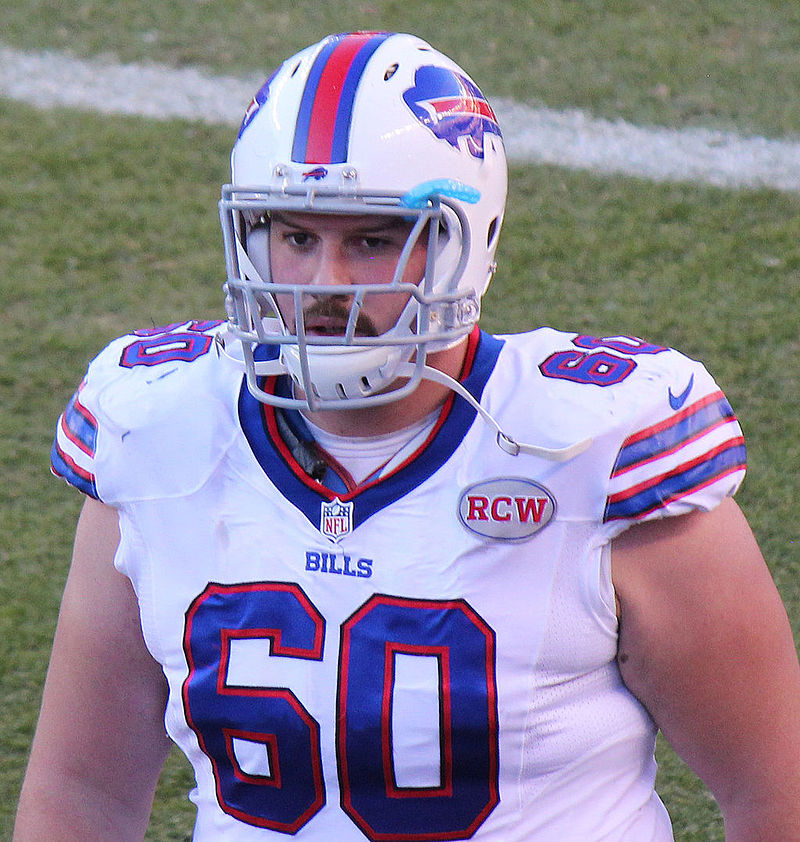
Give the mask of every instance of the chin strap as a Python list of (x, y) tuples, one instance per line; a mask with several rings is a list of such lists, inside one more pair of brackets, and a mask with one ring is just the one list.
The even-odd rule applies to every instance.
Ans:
[[(496, 432), (496, 443), (502, 450), (511, 455), (516, 456), (522, 453), (558, 462), (566, 462), (584, 452), (593, 442), (593, 438), (588, 438), (574, 444), (560, 448), (550, 448), (517, 441), (503, 431), (495, 419), (460, 382), (439, 370), (426, 365), (423, 369), (422, 378), (436, 382), (452, 390), (470, 404), (478, 413)], [(397, 373), (401, 376), (414, 374), (413, 364), (405, 364), (399, 368)]]
[[(594, 441), (591, 437), (562, 448), (550, 448), (517, 441), (505, 432), (494, 418), (458, 380), (431, 366), (425, 365), (422, 370), (422, 378), (442, 385), (451, 390), (469, 403), (483, 419), (496, 433), (496, 443), (505, 452), (513, 456), (517, 456), (522, 453), (557, 462), (566, 462), (584, 452)], [(255, 361), (254, 366), (256, 376), (267, 376), (282, 375), (287, 373), (285, 368), (278, 358), (270, 361)], [(240, 367), (245, 368), (243, 358), (229, 349), (222, 337), (218, 335), (216, 344), (219, 351)], [(412, 363), (401, 363), (395, 373), (400, 377), (415, 377), (417, 367)]]

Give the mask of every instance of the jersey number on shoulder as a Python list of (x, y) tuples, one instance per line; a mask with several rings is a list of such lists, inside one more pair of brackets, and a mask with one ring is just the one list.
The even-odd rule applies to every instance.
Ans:
[(131, 368), (142, 366), (152, 366), (167, 362), (178, 361), (191, 362), (208, 353), (214, 340), (206, 332), (219, 325), (220, 321), (195, 321), (182, 322), (149, 329), (137, 330), (134, 335), (141, 337), (126, 346), (120, 356), (120, 367)]
[[(419, 600), (375, 594), (341, 625), (335, 717), (336, 749), (342, 808), (370, 840), (457, 840), (470, 838), (498, 803), (498, 747), (494, 633), (464, 600)], [(249, 824), (293, 835), (326, 804), (319, 724), (291, 689), (292, 659), (318, 661), (321, 678), (328, 675), (323, 652), (325, 621), (299, 586), (293, 584), (264, 582), (235, 585), (210, 584), (187, 611), (184, 646), (190, 671), (182, 689), (185, 714), (213, 768), (219, 805), (226, 813)], [(438, 733), (436, 757), (403, 757), (415, 749), (403, 745), (398, 732), (421, 716), (412, 689), (398, 676), (416, 673), (414, 664), (432, 664), (439, 698), (431, 717), (439, 721), (422, 723), (426, 733)], [(238, 640), (260, 644), (246, 659), (235, 651)], [(269, 679), (272, 665), (281, 677)]]
[(542, 374), (547, 377), (601, 386), (615, 385), (626, 379), (636, 367), (636, 362), (630, 357), (642, 354), (655, 354), (668, 350), (664, 347), (652, 344), (638, 338), (625, 336), (607, 337), (596, 337), (581, 335), (571, 340), (578, 350), (567, 350), (554, 353), (538, 366)]

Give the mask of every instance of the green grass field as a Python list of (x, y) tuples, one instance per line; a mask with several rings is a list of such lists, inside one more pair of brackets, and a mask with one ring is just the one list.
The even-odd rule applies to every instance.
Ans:
[[(219, 317), (224, 269), (216, 208), (219, 185), (226, 180), (232, 128), (57, 110), (47, 112), (0, 98), (0, 267), (4, 309), (0, 327), (0, 525), (0, 636), (7, 641), (0, 670), (0, 839), (10, 839), (15, 804), (33, 729), (77, 512), (79, 496), (48, 475), (49, 449), (56, 419), (90, 359), (111, 337), (132, 328), (192, 317)], [(135, 0), (23, 0), (0, 8), (0, 41), (17, 49), (71, 49), (79, 56), (109, 55), (125, 61), (156, 61), (238, 76), (266, 73), (279, 58), (331, 31), (361, 28), (414, 31), (459, 59), (488, 93), (558, 108), (579, 107), (599, 116), (674, 127), (710, 126), (776, 137), (800, 136), (800, 50), (800, 7), (792, 0), (649, 3), (620, 0), (510, 2), (496, 8), (468, 1), (427, 4), (378, 0), (348, 4), (301, 0), (288, 6), (248, 0), (179, 0), (156, 4)], [(800, 195), (766, 190), (733, 191), (515, 164), (497, 277), (486, 301), (484, 326), (496, 331), (520, 330), (542, 324), (599, 334), (632, 333), (679, 348), (705, 361), (736, 407), (748, 439), (750, 471), (740, 497), (779, 585), (796, 632), (800, 635), (800, 558), (797, 505), (800, 446), (796, 419), (800, 385)], [(665, 745), (659, 747), (660, 789), (673, 817), (679, 842), (712, 842), (724, 839), (717, 811), (703, 787)], [(184, 794), (192, 784), (185, 763), (175, 755), (164, 772), (148, 840), (189, 840), (193, 811)]]

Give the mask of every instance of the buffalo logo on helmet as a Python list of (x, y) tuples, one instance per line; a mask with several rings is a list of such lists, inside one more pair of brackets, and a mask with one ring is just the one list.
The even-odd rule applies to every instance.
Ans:
[(448, 69), (427, 65), (417, 69), (415, 76), (415, 86), (404, 91), (403, 98), (407, 105), (420, 122), (433, 132), (437, 138), (444, 140), (457, 149), (464, 149), (476, 158), (484, 158), (484, 134), (488, 132), (501, 137), (498, 121), (490, 105), (477, 86), (467, 78)]

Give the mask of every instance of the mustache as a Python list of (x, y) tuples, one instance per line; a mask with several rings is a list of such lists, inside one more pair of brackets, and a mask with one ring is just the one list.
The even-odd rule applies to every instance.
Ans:
[[(346, 326), (351, 314), (351, 307), (330, 296), (325, 296), (315, 300), (303, 310), (304, 325), (313, 324), (314, 320), (323, 319), (341, 323), (342, 332)], [(362, 336), (375, 337), (379, 335), (378, 331), (372, 319), (361, 310), (356, 317), (355, 334)]]

